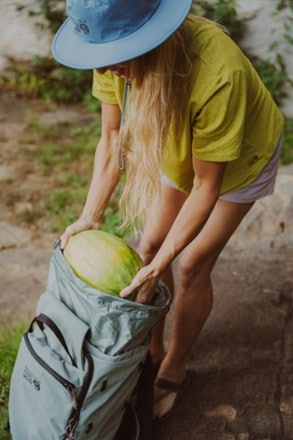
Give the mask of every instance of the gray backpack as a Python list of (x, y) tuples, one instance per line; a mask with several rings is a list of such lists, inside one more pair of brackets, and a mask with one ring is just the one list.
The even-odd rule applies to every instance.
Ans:
[[(158, 286), (153, 303), (149, 305), (140, 304), (106, 294), (91, 287), (76, 277), (64, 258), (60, 247), (55, 248), (51, 261), (46, 289), (39, 299), (36, 316), (20, 344), (11, 379), (9, 401), (9, 424), (13, 440), (53, 440), (57, 439), (100, 440), (111, 440), (117, 438), (123, 417), (128, 414), (130, 405), (134, 405), (134, 396), (143, 366), (146, 360), (152, 330), (167, 311), (170, 303), (170, 295), (163, 283)], [(137, 429), (136, 438), (140, 438)]]

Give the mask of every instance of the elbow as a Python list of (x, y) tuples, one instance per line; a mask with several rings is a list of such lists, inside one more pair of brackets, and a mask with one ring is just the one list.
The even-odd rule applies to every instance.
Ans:
[(214, 182), (202, 180), (195, 177), (193, 181), (193, 186), (192, 191), (194, 191), (198, 193), (206, 194), (206, 195), (216, 199), (219, 198), (222, 181), (218, 182), (212, 181)]

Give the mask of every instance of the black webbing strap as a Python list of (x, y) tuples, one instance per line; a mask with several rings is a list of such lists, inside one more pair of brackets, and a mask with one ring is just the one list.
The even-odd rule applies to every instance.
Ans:
[(148, 353), (146, 360), (143, 366), (139, 381), (137, 387), (137, 413), (140, 426), (140, 433), (139, 440), (151, 440), (152, 436), (152, 429), (153, 407), (154, 376), (153, 365), (150, 354)]
[(152, 424), (153, 402), (154, 373), (153, 369), (153, 365), (150, 354), (148, 353), (147, 357), (141, 368), (141, 373), (135, 391), (136, 397), (133, 401), (129, 403), (126, 409), (119, 429), (114, 440), (152, 440)]
[(31, 332), (33, 328), (33, 324), (36, 322), (40, 327), (43, 331), (43, 325), (46, 324), (55, 335), (67, 353), (74, 367), (75, 366), (76, 368), (76, 363), (71, 354), (67, 346), (66, 342), (62, 333), (56, 324), (46, 315), (42, 313), (35, 317), (30, 326), (29, 332)]

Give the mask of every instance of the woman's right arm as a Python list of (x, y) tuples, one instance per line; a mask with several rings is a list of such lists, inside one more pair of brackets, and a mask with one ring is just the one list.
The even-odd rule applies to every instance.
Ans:
[(83, 230), (90, 229), (98, 229), (100, 225), (105, 209), (113, 192), (119, 181), (121, 173), (118, 167), (118, 154), (117, 141), (119, 132), (121, 112), (117, 105), (102, 103), (102, 122), (101, 137), (97, 146), (95, 154), (93, 172), (92, 178), (84, 207), (80, 218), (75, 222), (67, 227), (61, 237), (61, 249), (64, 248), (70, 236)]

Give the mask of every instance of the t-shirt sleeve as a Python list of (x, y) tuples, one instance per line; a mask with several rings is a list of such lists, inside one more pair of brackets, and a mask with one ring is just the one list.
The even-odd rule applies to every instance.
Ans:
[(241, 148), (245, 124), (247, 88), (246, 77), (244, 73), (236, 71), (228, 79), (219, 81), (213, 92), (208, 96), (204, 104), (198, 113), (192, 127), (192, 150), (193, 156), (201, 160), (208, 161), (222, 162), (235, 160), (239, 157)]
[(109, 104), (118, 104), (117, 98), (114, 89), (113, 84), (113, 80), (110, 72), (106, 71), (103, 75), (98, 73), (94, 69), (93, 76), (92, 93), (94, 97), (98, 99), (102, 102)]

